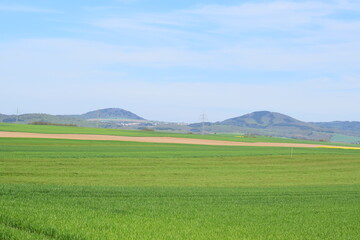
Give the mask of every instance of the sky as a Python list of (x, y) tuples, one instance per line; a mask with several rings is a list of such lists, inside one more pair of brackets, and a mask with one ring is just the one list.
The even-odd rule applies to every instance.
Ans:
[(46, 0), (0, 0), (0, 113), (7, 114), (25, 113), (78, 114), (97, 109), (113, 107), (123, 108), (150, 120), (182, 122), (199, 122), (201, 114), (205, 113), (208, 122), (218, 121), (256, 111), (266, 110), (283, 113), (304, 121), (328, 121), (341, 120), (360, 121), (360, 0), (295, 1), (285, 0), (261, 0), (257, 1), (213, 0), (201, 1), (191, 0), (75, 0), (50, 1)]

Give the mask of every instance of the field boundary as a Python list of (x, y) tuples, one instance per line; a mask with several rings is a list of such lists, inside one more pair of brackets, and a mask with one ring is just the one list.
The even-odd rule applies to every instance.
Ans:
[(314, 144), (290, 143), (281, 143), (259, 142), (237, 142), (218, 140), (196, 139), (185, 138), (165, 137), (141, 137), (121, 136), (105, 135), (83, 134), (52, 134), (38, 133), (16, 132), (8, 132), (0, 131), (0, 138), (34, 138), (57, 139), (82, 140), (118, 141), (137, 142), (150, 143), (160, 143), (183, 144), (201, 145), (224, 146), (243, 146), (266, 147), (285, 147), (308, 148), (330, 148), (353, 149), (360, 149), (360, 148), (351, 147), (333, 146)]

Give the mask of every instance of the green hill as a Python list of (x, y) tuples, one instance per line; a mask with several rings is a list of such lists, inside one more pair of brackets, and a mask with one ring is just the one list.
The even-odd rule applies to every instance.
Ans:
[[(263, 135), (272, 136), (293, 138), (315, 140), (330, 140), (334, 132), (330, 129), (324, 129), (316, 125), (298, 120), (286, 115), (279, 113), (267, 111), (259, 111), (237, 117), (214, 123), (205, 123), (204, 128), (206, 132), (218, 132), (237, 133)], [(194, 129), (198, 129), (202, 127), (201, 122), (196, 124), (190, 124)]]
[(67, 115), (67, 116), (75, 118), (90, 120), (91, 119), (98, 119), (96, 118), (103, 119), (120, 119), (139, 120), (145, 120), (145, 119), (129, 111), (123, 109), (117, 108), (107, 108), (105, 109), (101, 109), (93, 111), (88, 112), (84, 114), (78, 115)]
[[(123, 120), (137, 120), (135, 121), (145, 120), (145, 119), (129, 111), (123, 109), (117, 108), (107, 108), (93, 111), (78, 115), (54, 115), (39, 113), (35, 113), (16, 115), (10, 115), (0, 114), (0, 122), (6, 123), (10, 123), (29, 124), (36, 122), (40, 123), (63, 124), (68, 124), (80, 126), (85, 127), (93, 127), (97, 126), (96, 122), (89, 120), (93, 120), (100, 119), (103, 123), (107, 120), (112, 120), (116, 119)], [(104, 127), (105, 124), (100, 123), (99, 127)]]
[(320, 127), (334, 130), (338, 132), (345, 133), (354, 136), (360, 137), (360, 122), (354, 121), (335, 121), (331, 122), (318, 122), (312, 123)]
[(78, 119), (66, 116), (58, 115), (54, 115), (38, 113), (34, 113), (32, 114), (23, 114), (16, 116), (18, 115), (5, 115), (1, 114), (0, 117), (0, 122), (7, 123), (32, 124), (31, 123), (37, 122), (59, 124), (69, 124), (87, 127), (94, 127), (95, 125), (96, 124), (86, 121), (87, 120)]
[(303, 122), (283, 114), (278, 113), (274, 112), (264, 111), (259, 111), (251, 113), (238, 117), (233, 118), (222, 121), (221, 124), (252, 128), (265, 128), (282, 127), (286, 127), (297, 128), (303, 130), (316, 130), (320, 128), (310, 123)]

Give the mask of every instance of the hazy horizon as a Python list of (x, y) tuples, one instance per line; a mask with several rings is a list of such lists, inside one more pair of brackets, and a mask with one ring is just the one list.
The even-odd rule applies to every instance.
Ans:
[(0, 41), (0, 97), (2, 114), (16, 114), (17, 107), (21, 113), (79, 114), (98, 109), (113, 107), (123, 108), (149, 120), (181, 122), (198, 122), (202, 113), (206, 113), (208, 121), (215, 122), (253, 112), (265, 110), (282, 113), (303, 121), (360, 121), (360, 112), (357, 106), (360, 100), (360, 2), (351, 0), (309, 1), (237, 1), (233, 0), (191, 1), (187, 0), (170, 2), (142, 0), (71, 1), (15, 0), (0, 3), (2, 37)]
[[(142, 117), (146, 120), (151, 121), (168, 122), (179, 123), (187, 123), (185, 124), (196, 123), (200, 122), (204, 119), (202, 119), (203, 115), (205, 118), (205, 122), (214, 122), (223, 121), (228, 119), (242, 116), (248, 114), (256, 112), (260, 112), (264, 111), (269, 112), (273, 112), (275, 111), (263, 110), (258, 110), (241, 114), (239, 115), (230, 116), (223, 119), (212, 120), (208, 118), (207, 114), (204, 111), (203, 113), (199, 115), (199, 119), (196, 121), (191, 122), (179, 121), (168, 121), (161, 119), (152, 119), (144, 118), (141, 114), (133, 112), (129, 110), (125, 109), (122, 109), (131, 112), (140, 117)], [(86, 113), (95, 111), (99, 110), (110, 109), (108, 108), (105, 108), (101, 109), (95, 109), (84, 112), (63, 113), (62, 114), (56, 113), (51, 114), (46, 112), (20, 112), (18, 109), (17, 112), (13, 114), (5, 114), (8, 115), (15, 115), (34, 114), (45, 114), (65, 116), (66, 115), (77, 115), (86, 114)], [(310, 121), (312, 120), (307, 121), (300, 118), (295, 118), (295, 119), (306, 122), (322, 122), (320, 121)], [(278, 112), (274, 112), (286, 115), (290, 117), (294, 117), (284, 113)], [(332, 120), (330, 121), (324, 121), (326, 122), (339, 121), (337, 120)], [(352, 120), (342, 120), (345, 121), (354, 121)], [(109, 107), (112, 108), (117, 108), (115, 107)], [(100, 118), (101, 120), (101, 115)]]

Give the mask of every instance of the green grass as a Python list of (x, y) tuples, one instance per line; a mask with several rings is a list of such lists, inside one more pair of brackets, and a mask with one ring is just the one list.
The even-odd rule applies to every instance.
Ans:
[(360, 233), (360, 150), (294, 148), (293, 158), (289, 148), (212, 146), (104, 141), (85, 141), (73, 140), (0, 138), (0, 240), (47, 239), (72, 240), (165, 239), (359, 239)]
[(44, 186), (24, 185), (1, 185), (0, 239), (143, 239), (335, 239), (358, 239), (360, 233), (359, 222), (360, 218), (359, 197), (360, 186), (303, 187), (269, 188), (169, 188), (157, 187), (145, 188)]
[(221, 140), (229, 141), (246, 142), (265, 142), (288, 143), (302, 143), (317, 144), (328, 145), (349, 146), (353, 146), (358, 147), (358, 145), (339, 143), (325, 142), (311, 141), (298, 139), (280, 138), (264, 136), (242, 136), (238, 134), (211, 134), (207, 135), (191, 134), (187, 134), (173, 133), (150, 131), (128, 130), (113, 129), (93, 128), (75, 127), (34, 125), (16, 124), (0, 123), (0, 131), (20, 132), (41, 133), (45, 133), (52, 134), (50, 133), (65, 134), (91, 134), (108, 135), (123, 136), (146, 137), (167, 137), (190, 138), (200, 139)]
[(29, 183), (52, 184), (85, 185), (140, 186), (215, 186), (223, 187), (250, 186), (270, 186), (348, 184), (355, 182), (360, 182), (360, 150), (324, 149), (295, 148), (291, 159), (291, 148), (213, 146), (141, 143), (131, 142), (60, 140), (52, 139), (0, 139), (0, 183)]

